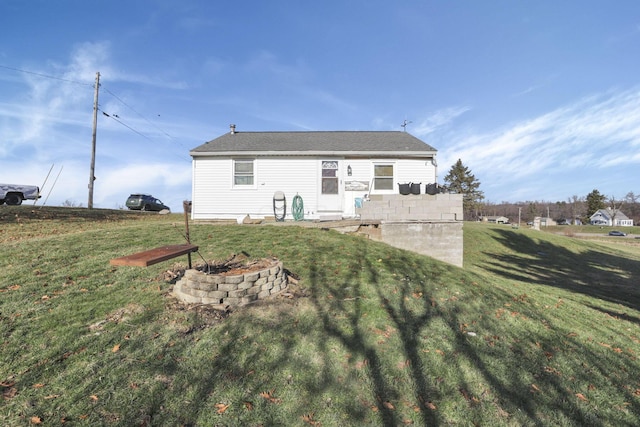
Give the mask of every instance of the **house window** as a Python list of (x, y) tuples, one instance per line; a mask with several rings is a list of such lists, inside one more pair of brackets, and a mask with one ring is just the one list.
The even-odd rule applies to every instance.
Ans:
[(393, 164), (381, 164), (379, 165), (374, 165), (374, 190), (393, 190)]
[(338, 161), (322, 161), (322, 194), (339, 194), (338, 169)]
[(254, 186), (254, 160), (234, 160), (234, 186)]

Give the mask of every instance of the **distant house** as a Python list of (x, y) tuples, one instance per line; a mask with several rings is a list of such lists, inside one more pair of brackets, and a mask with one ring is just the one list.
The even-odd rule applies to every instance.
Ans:
[(619, 210), (613, 210), (610, 208), (605, 209), (601, 209), (595, 212), (590, 218), (590, 225), (616, 226), (633, 226), (633, 220), (628, 218), (624, 213)]
[(508, 218), (503, 216), (484, 216), (483, 218), (482, 216), (482, 221), (491, 223), (502, 224), (509, 224), (509, 222), (510, 222)]
[(309, 131), (287, 132), (237, 132), (233, 124), (229, 132), (191, 150), (193, 186), (192, 191), (192, 219), (232, 219), (247, 215), (256, 218), (274, 217), (276, 200), (286, 203), (286, 219), (292, 218), (292, 201), (298, 195), (302, 200), (304, 219), (336, 219), (354, 217), (356, 205), (368, 196), (397, 194), (412, 182), (411, 191), (426, 192), (426, 184), (436, 184), (437, 170), (436, 149), (408, 133), (399, 131)]
[(556, 225), (582, 225), (582, 221), (578, 218), (562, 218), (556, 220)]

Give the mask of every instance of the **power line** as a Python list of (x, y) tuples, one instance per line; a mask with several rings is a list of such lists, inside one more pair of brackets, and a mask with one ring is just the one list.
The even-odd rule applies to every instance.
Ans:
[[(107, 88), (103, 87), (104, 92), (105, 91), (118, 100), (122, 104), (148, 123), (173, 142), (177, 143), (185, 149), (188, 150), (188, 148), (183, 145), (169, 134), (157, 125), (151, 121), (146, 117), (137, 111), (123, 100)], [(114, 120), (129, 128), (136, 133), (150, 140), (150, 138), (142, 134), (138, 131), (123, 123), (118, 115), (112, 115)], [(103, 114), (108, 115), (104, 112), (103, 110)], [(186, 160), (191, 161), (190, 158)]]
[[(115, 114), (109, 114), (104, 111), (100, 109), (99, 109), (105, 117), (111, 118), (113, 120), (117, 122), (121, 125), (127, 128), (133, 132), (146, 139), (150, 141), (150, 142), (154, 142), (154, 140), (149, 137), (126, 123), (120, 119), (119, 115)], [(177, 156), (183, 159), (190, 162), (191, 160), (186, 158), (186, 157), (181, 156)]]
[(143, 134), (139, 131), (128, 125), (119, 119), (119, 116), (114, 114), (109, 114), (100, 109), (98, 110), (102, 112), (102, 114), (105, 116), (112, 119), (133, 132), (139, 135), (148, 140), (153, 142), (153, 140), (149, 137)]
[[(2, 68), (18, 72), (32, 75), (40, 77), (89, 87), (94, 88), (95, 84), (59, 77), (37, 72), (22, 69), (3, 65), (0, 64), (0, 68)], [(105, 88), (103, 84), (98, 83), (101, 88), (112, 96), (122, 104), (148, 123), (172, 141), (176, 142), (184, 148), (187, 149), (168, 133), (137, 111), (118, 96), (107, 88)], [(138, 135), (152, 142), (154, 141), (151, 138), (129, 125), (120, 120), (119, 116), (114, 114), (109, 114), (101, 110), (100, 111), (107, 117), (111, 118)], [(182, 158), (190, 161), (190, 159)]]
[(2, 68), (27, 74), (33, 75), (50, 79), (57, 80), (80, 85), (86, 86), (93, 87), (93, 84), (85, 82), (81, 82), (76, 80), (68, 79), (37, 72), (30, 71), (12, 67), (1, 65), (0, 64), (0, 68)]
[(125, 106), (135, 113), (144, 120), (151, 125), (161, 132), (163, 134), (169, 138), (173, 140), (173, 137), (166, 132), (133, 108), (112, 92), (106, 88), (102, 89), (107, 92), (115, 98)]

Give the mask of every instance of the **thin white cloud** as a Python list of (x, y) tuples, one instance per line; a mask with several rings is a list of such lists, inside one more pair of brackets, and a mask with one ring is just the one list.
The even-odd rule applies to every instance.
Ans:
[[(86, 205), (89, 167), (95, 71), (99, 70), (106, 75), (115, 74), (115, 78), (129, 82), (145, 78), (132, 79), (129, 75), (112, 73), (117, 67), (111, 65), (109, 43), (85, 43), (77, 46), (72, 53), (68, 64), (49, 64), (45, 69), (29, 70), (38, 74), (28, 73), (18, 74), (21, 87), (0, 103), (0, 155), (3, 182), (42, 185), (50, 166), (55, 165), (54, 174), (60, 174), (55, 187), (51, 176), (44, 190), (50, 205), (58, 205), (67, 200)], [(98, 144), (97, 150), (95, 206), (110, 208), (121, 206), (131, 192), (144, 190), (179, 205), (183, 199), (190, 196), (191, 171), (187, 148), (175, 147), (193, 139), (194, 123), (178, 123), (172, 132), (180, 136), (180, 141), (172, 139), (167, 133), (142, 117), (127, 111), (125, 122), (129, 128), (99, 115)], [(122, 105), (123, 100), (133, 106), (140, 105), (134, 97), (118, 96), (118, 101), (102, 89), (100, 100), (100, 110), (121, 113), (127, 107)], [(145, 79), (152, 84), (154, 79)]]
[(513, 96), (515, 97), (519, 97), (534, 92), (538, 90), (543, 86), (541, 85), (532, 85), (534, 86), (530, 86), (523, 90), (514, 94)]
[(265, 50), (261, 50), (248, 59), (243, 68), (248, 72), (253, 73), (257, 73), (263, 76), (266, 74), (273, 76), (281, 80), (282, 83), (303, 78), (306, 72), (305, 67), (299, 64), (292, 66), (281, 62), (275, 53)]
[(567, 170), (586, 168), (605, 168), (614, 165), (628, 165), (640, 162), (634, 150), (640, 143), (640, 90), (635, 88), (627, 91), (617, 91), (589, 97), (529, 121), (518, 123), (495, 132), (471, 135), (460, 138), (440, 152), (440, 157), (452, 164), (460, 157), (472, 170), (492, 175), (494, 179), (534, 176), (543, 173), (553, 173), (553, 168), (561, 167)]
[(145, 163), (114, 165), (103, 167), (99, 178), (100, 182), (96, 181), (96, 185), (102, 187), (100, 193), (101, 200), (126, 197), (131, 192), (153, 192), (156, 197), (168, 200), (175, 189), (191, 184), (191, 165), (187, 163), (154, 162), (152, 163)]
[(453, 123), (453, 121), (471, 109), (469, 106), (457, 106), (455, 107), (451, 107), (439, 110), (430, 114), (426, 117), (417, 122), (411, 132), (422, 137)]

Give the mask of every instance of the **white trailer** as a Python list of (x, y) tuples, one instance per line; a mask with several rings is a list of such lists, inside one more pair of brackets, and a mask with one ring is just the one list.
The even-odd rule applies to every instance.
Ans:
[(5, 203), (8, 205), (21, 205), (23, 200), (36, 200), (41, 197), (39, 187), (30, 185), (0, 184), (0, 205)]

